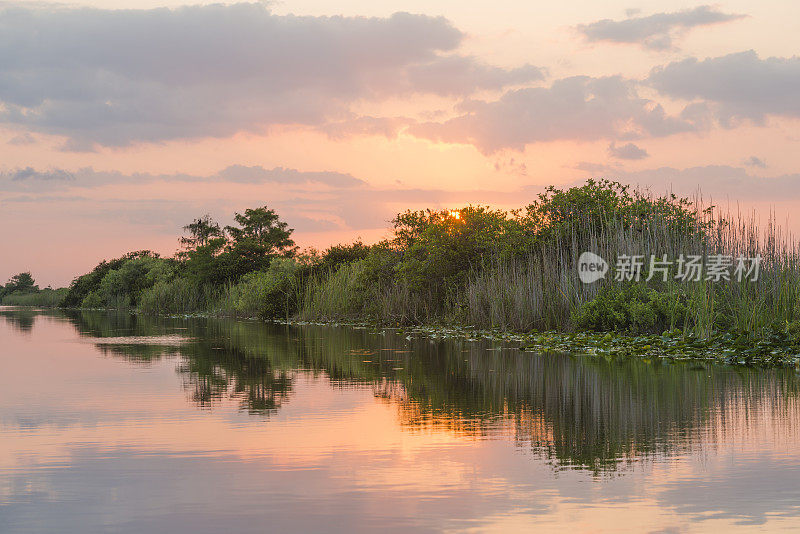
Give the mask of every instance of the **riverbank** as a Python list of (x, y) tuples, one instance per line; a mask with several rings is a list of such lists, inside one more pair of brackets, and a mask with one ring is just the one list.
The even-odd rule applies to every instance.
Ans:
[(551, 331), (522, 333), (510, 331), (481, 329), (472, 326), (440, 325), (394, 327), (366, 322), (313, 321), (272, 319), (265, 320), (256, 316), (236, 316), (217, 313), (192, 313), (166, 316), (174, 318), (225, 318), (255, 322), (263, 322), (296, 326), (329, 326), (365, 329), (380, 333), (391, 331), (396, 334), (427, 338), (432, 340), (445, 339), (471, 341), (486, 340), (506, 344), (508, 349), (542, 354), (555, 353), (607, 358), (620, 358), (633, 357), (645, 360), (669, 362), (676, 361), (692, 361), (754, 367), (794, 367), (800, 371), (800, 337), (789, 331), (776, 331), (756, 342), (748, 341), (748, 337), (730, 332), (718, 334), (709, 339), (703, 339), (676, 329), (657, 335), (635, 335), (613, 332), (567, 332)]
[(392, 238), (370, 245), (358, 242), (300, 252), (290, 237), (292, 230), (267, 206), (235, 214), (238, 227), (223, 227), (204, 216), (185, 227), (184, 248), (171, 259), (143, 250), (100, 263), (94, 270), (75, 279), (61, 304), (68, 307), (124, 309), (152, 315), (200, 314), (314, 323), (358, 323), (436, 331), (468, 337), (472, 331), (519, 337), (514, 343), (525, 349), (670, 359), (687, 357), (749, 365), (793, 365), (800, 350), (800, 250), (794, 240), (772, 221), (760, 228), (756, 221), (716, 210), (699, 202), (670, 195), (658, 197), (610, 181), (591, 182), (564, 190), (549, 188), (528, 206), (510, 212), (472, 205), (458, 210), (405, 211), (392, 220)]

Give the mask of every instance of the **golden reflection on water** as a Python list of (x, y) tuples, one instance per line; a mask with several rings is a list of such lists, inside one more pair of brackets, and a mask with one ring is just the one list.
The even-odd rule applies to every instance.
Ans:
[(0, 364), (0, 531), (117, 530), (261, 531), (267, 518), (274, 530), (366, 530), (389, 527), (429, 530), (557, 530), (565, 528), (605, 531), (665, 529), (711, 531), (722, 528), (800, 528), (800, 415), (798, 378), (794, 371), (749, 369), (521, 353), (478, 342), (409, 339), (396, 333), (333, 327), (287, 327), (249, 322), (197, 319), (153, 319), (117, 314), (86, 313), (57, 314), (0, 309)]

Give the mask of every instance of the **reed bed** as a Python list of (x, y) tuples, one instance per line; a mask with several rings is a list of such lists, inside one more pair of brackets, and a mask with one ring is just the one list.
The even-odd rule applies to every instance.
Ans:
[[(765, 227), (760, 227), (754, 214), (746, 218), (741, 214), (707, 209), (698, 209), (700, 225), (692, 229), (677, 228), (674, 223), (653, 217), (649, 225), (641, 227), (625, 227), (617, 221), (609, 220), (599, 226), (574, 225), (569, 234), (557, 237), (554, 243), (526, 255), (505, 259), (496, 254), (470, 277), (464, 292), (464, 299), (468, 305), (467, 321), (475, 326), (523, 331), (534, 329), (573, 330), (575, 311), (594, 298), (602, 287), (618, 287), (633, 283), (646, 284), (661, 293), (685, 300), (691, 313), (679, 327), (700, 337), (707, 338), (722, 330), (756, 332), (779, 323), (791, 323), (800, 319), (800, 251), (795, 241), (770, 216)], [(675, 260), (681, 256), (700, 255), (706, 260), (713, 255), (731, 256), (734, 262), (729, 279), (707, 280), (705, 271), (701, 280), (678, 281), (671, 274), (665, 282), (659, 273), (647, 282), (647, 262), (651, 255)], [(577, 258), (582, 251), (591, 251), (609, 261), (611, 270), (603, 280), (592, 284), (583, 284), (577, 277)], [(646, 260), (639, 281), (615, 280), (613, 260), (622, 255), (642, 255)], [(744, 276), (740, 281), (733, 271), (739, 256), (746, 258), (761, 258), (757, 280)]]
[[(316, 279), (306, 286), (299, 317), (304, 320), (370, 320), (385, 324), (453, 324), (521, 332), (553, 330), (570, 332), (579, 329), (575, 315), (601, 291), (640, 284), (655, 292), (668, 303), (679, 303), (686, 311), (679, 321), (665, 325), (705, 340), (723, 331), (745, 332), (753, 337), (776, 325), (786, 326), (800, 319), (800, 250), (790, 234), (781, 229), (771, 214), (765, 226), (759, 226), (756, 216), (710, 208), (699, 199), (693, 203), (694, 219), (677, 219), (674, 212), (656, 211), (638, 216), (639, 225), (613, 216), (600, 220), (576, 220), (526, 252), (508, 255), (495, 250), (476, 260), (462, 286), (447, 292), (418, 291), (399, 278), (380, 284), (370, 284), (364, 274), (369, 269), (364, 260), (349, 264)], [(706, 280), (707, 271), (701, 271), (701, 280), (676, 280), (674, 263), (665, 281), (660, 273), (647, 281), (650, 255), (674, 261), (683, 256), (700, 255), (705, 263), (713, 255), (731, 256), (733, 262), (728, 279)], [(588, 285), (579, 281), (576, 261), (583, 251), (591, 251), (609, 261), (609, 272), (603, 280)], [(645, 257), (639, 280), (615, 280), (615, 259), (624, 255)], [(757, 280), (738, 279), (733, 269), (738, 257), (761, 258)]]

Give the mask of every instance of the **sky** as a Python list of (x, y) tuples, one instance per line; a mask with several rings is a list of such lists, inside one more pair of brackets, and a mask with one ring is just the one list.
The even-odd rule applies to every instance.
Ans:
[(64, 4), (35, 1), (0, 2), (0, 226), (0, 281), (29, 269), (41, 285), (63, 286), (98, 263), (133, 250), (148, 249), (170, 256), (177, 250), (182, 226), (207, 213), (225, 225), (247, 208), (269, 205), (293, 228), (298, 246), (319, 248), (360, 238), (371, 243), (387, 235), (391, 216), (407, 209), (452, 208), (474, 203), (510, 209), (528, 205), (546, 185), (571, 186), (592, 178), (614, 179), (653, 191), (695, 195), (764, 220), (772, 214), (792, 232), (800, 232), (800, 149), (800, 3), (789, 1), (668, 2), (468, 0), (341, 2), (303, 1), (186, 4), (169, 0), (88, 0)]

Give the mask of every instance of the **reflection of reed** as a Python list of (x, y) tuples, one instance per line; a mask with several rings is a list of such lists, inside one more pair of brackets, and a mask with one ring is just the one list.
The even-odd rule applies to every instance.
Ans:
[(72, 319), (84, 335), (114, 337), (123, 331), (136, 336), (161, 336), (178, 332), (195, 341), (177, 347), (105, 346), (107, 350), (127, 359), (153, 359), (173, 352), (181, 356), (179, 368), (192, 401), (204, 407), (226, 399), (236, 399), (244, 410), (264, 414), (272, 413), (290, 398), (296, 373), (326, 374), (334, 388), (371, 388), (376, 397), (396, 406), (401, 424), (410, 430), (444, 430), (475, 439), (501, 435), (561, 466), (579, 466), (602, 472), (634, 457), (660, 456), (691, 450), (712, 440), (724, 439), (733, 427), (779, 424), (772, 432), (789, 432), (787, 413), (798, 419), (798, 378), (787, 370), (757, 370), (688, 364), (665, 365), (640, 361), (530, 354), (512, 350), (499, 350), (488, 343), (451, 340), (407, 339), (404, 335), (360, 329), (312, 326), (290, 327), (243, 321), (200, 319), (149, 319), (138, 317), (104, 319), (102, 314), (83, 314)]
[[(434, 373), (452, 384), (464, 383), (471, 398), (460, 400), (449, 394), (447, 403), (430, 403), (436, 396), (426, 394), (414, 403), (399, 403), (401, 416), (407, 424), (439, 425), (453, 429), (450, 419), (462, 420), (471, 416), (482, 421), (490, 414), (496, 416), (506, 413), (514, 423), (514, 440), (563, 465), (577, 465), (599, 470), (609, 468), (626, 458), (668, 454), (690, 450), (714, 432), (725, 432), (731, 417), (746, 418), (762, 415), (773, 421), (788, 420), (787, 413), (800, 415), (797, 399), (798, 381), (793, 373), (781, 370), (734, 370), (726, 367), (652, 364), (631, 359), (616, 361), (578, 357), (534, 355), (510, 352), (500, 353), (477, 347), (467, 353), (451, 351), (449, 372)], [(459, 428), (486, 431), (485, 425), (459, 423)], [(437, 356), (428, 361), (441, 361), (448, 348), (435, 347)], [(419, 399), (420, 389), (413, 383), (409, 385), (410, 397)], [(428, 418), (420, 415), (420, 407), (428, 409)], [(501, 432), (500, 427), (492, 426), (488, 432)], [(427, 346), (421, 345), (418, 350), (424, 354)], [(476, 398), (484, 404), (475, 408)]]

